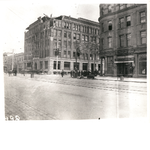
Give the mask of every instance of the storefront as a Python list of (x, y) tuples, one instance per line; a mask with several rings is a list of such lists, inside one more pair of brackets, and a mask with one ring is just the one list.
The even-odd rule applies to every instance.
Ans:
[(114, 62), (117, 66), (116, 70), (117, 68), (117, 76), (132, 77), (133, 77), (133, 72), (135, 65), (134, 56), (118, 56), (115, 60)]

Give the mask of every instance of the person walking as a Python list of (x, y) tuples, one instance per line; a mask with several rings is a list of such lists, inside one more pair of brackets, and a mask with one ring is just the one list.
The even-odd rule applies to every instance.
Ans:
[(64, 71), (62, 70), (61, 75), (63, 78), (64, 72)]

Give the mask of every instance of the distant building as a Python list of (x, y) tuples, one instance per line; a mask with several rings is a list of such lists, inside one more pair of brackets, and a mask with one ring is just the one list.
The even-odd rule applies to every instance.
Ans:
[(146, 77), (147, 75), (147, 5), (145, 4), (99, 4), (100, 12), (99, 22), (100, 26), (100, 36), (101, 40), (100, 41), (100, 56), (102, 59), (102, 69), (101, 67), (103, 74), (104, 74), (108, 76), (123, 76), (142, 77)]
[(24, 53), (22, 52), (23, 53), (18, 53), (14, 54), (14, 68), (16, 68), (18, 73), (22, 71), (21, 70), (25, 69), (24, 68)]
[(9, 54), (5, 53), (4, 56), (4, 64), (5, 68), (4, 66), (6, 72), (9, 70), (17, 69), (18, 74), (21, 70), (25, 69), (24, 68), (24, 53), (18, 53), (14, 54), (10, 53), (12, 54), (8, 53)]
[[(89, 20), (81, 18), (76, 19), (69, 16), (61, 16), (53, 18), (46, 16), (43, 17), (39, 17), (38, 20), (33, 23), (27, 28), (25, 33), (24, 48), (24, 68), (31, 68), (41, 70), (41, 72), (45, 72), (49, 74), (57, 73), (61, 71), (62, 69), (66, 72), (70, 72), (72, 69), (73, 71), (76, 65), (77, 67), (78, 70), (86, 70), (90, 69), (92, 72), (94, 67), (94, 62), (95, 62), (97, 70), (100, 70), (100, 62), (98, 53), (95, 61), (93, 54), (87, 53), (83, 53), (78, 56), (77, 61), (77, 65), (75, 62), (76, 51), (75, 47), (76, 43), (92, 43), (99, 44), (100, 39), (99, 32), (99, 23)], [(58, 58), (57, 56), (58, 53)]]

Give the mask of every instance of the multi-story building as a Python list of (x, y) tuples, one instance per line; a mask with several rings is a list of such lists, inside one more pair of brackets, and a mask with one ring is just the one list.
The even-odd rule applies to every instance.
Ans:
[(142, 77), (146, 77), (147, 75), (147, 5), (145, 4), (101, 4), (99, 5), (100, 11), (100, 15), (99, 19), (100, 27), (100, 38), (101, 36), (100, 45), (100, 55), (102, 62), (102, 68), (101, 68), (103, 73), (108, 76), (123, 76)]
[(76, 65), (78, 70), (89, 70), (93, 71), (94, 67), (94, 64), (96, 64), (96, 69), (100, 71), (100, 62), (98, 54), (93, 54), (89, 52), (85, 51), (77, 57), (77, 64), (76, 61), (76, 47), (77, 43), (81, 45), (85, 43), (94, 43), (99, 45), (100, 40), (99, 31), (99, 23), (89, 20), (81, 18), (76, 19), (69, 16), (61, 16), (53, 18), (54, 17), (43, 16), (45, 17), (39, 17), (38, 20), (31, 24), (26, 30), (25, 34), (24, 55), (25, 53), (24, 62), (24, 68), (29, 68), (41, 70), (42, 72), (46, 72), (49, 74), (57, 73), (64, 69), (65, 72), (69, 72), (74, 69)]
[(14, 54), (14, 63), (13, 68), (16, 68), (18, 73), (22, 71), (21, 70), (25, 69), (24, 68), (24, 53), (22, 52), (23, 53), (18, 53)]

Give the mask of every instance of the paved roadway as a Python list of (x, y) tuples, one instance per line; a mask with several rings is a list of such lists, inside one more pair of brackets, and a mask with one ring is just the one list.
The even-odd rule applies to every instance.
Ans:
[(5, 112), (6, 116), (13, 115), (13, 116), (18, 115), (20, 116), (21, 120), (42, 120), (57, 119), (61, 120), (68, 119), (95, 119), (102, 118), (100, 119), (111, 118), (132, 118), (147, 117), (147, 84), (145, 83), (124, 82), (116, 81), (107, 81), (84, 79), (75, 79), (68, 76), (60, 77), (62, 76), (40, 76), (36, 75), (33, 79), (28, 75), (25, 76), (19, 75), (17, 77), (13, 76), (4, 75), (5, 89)]

